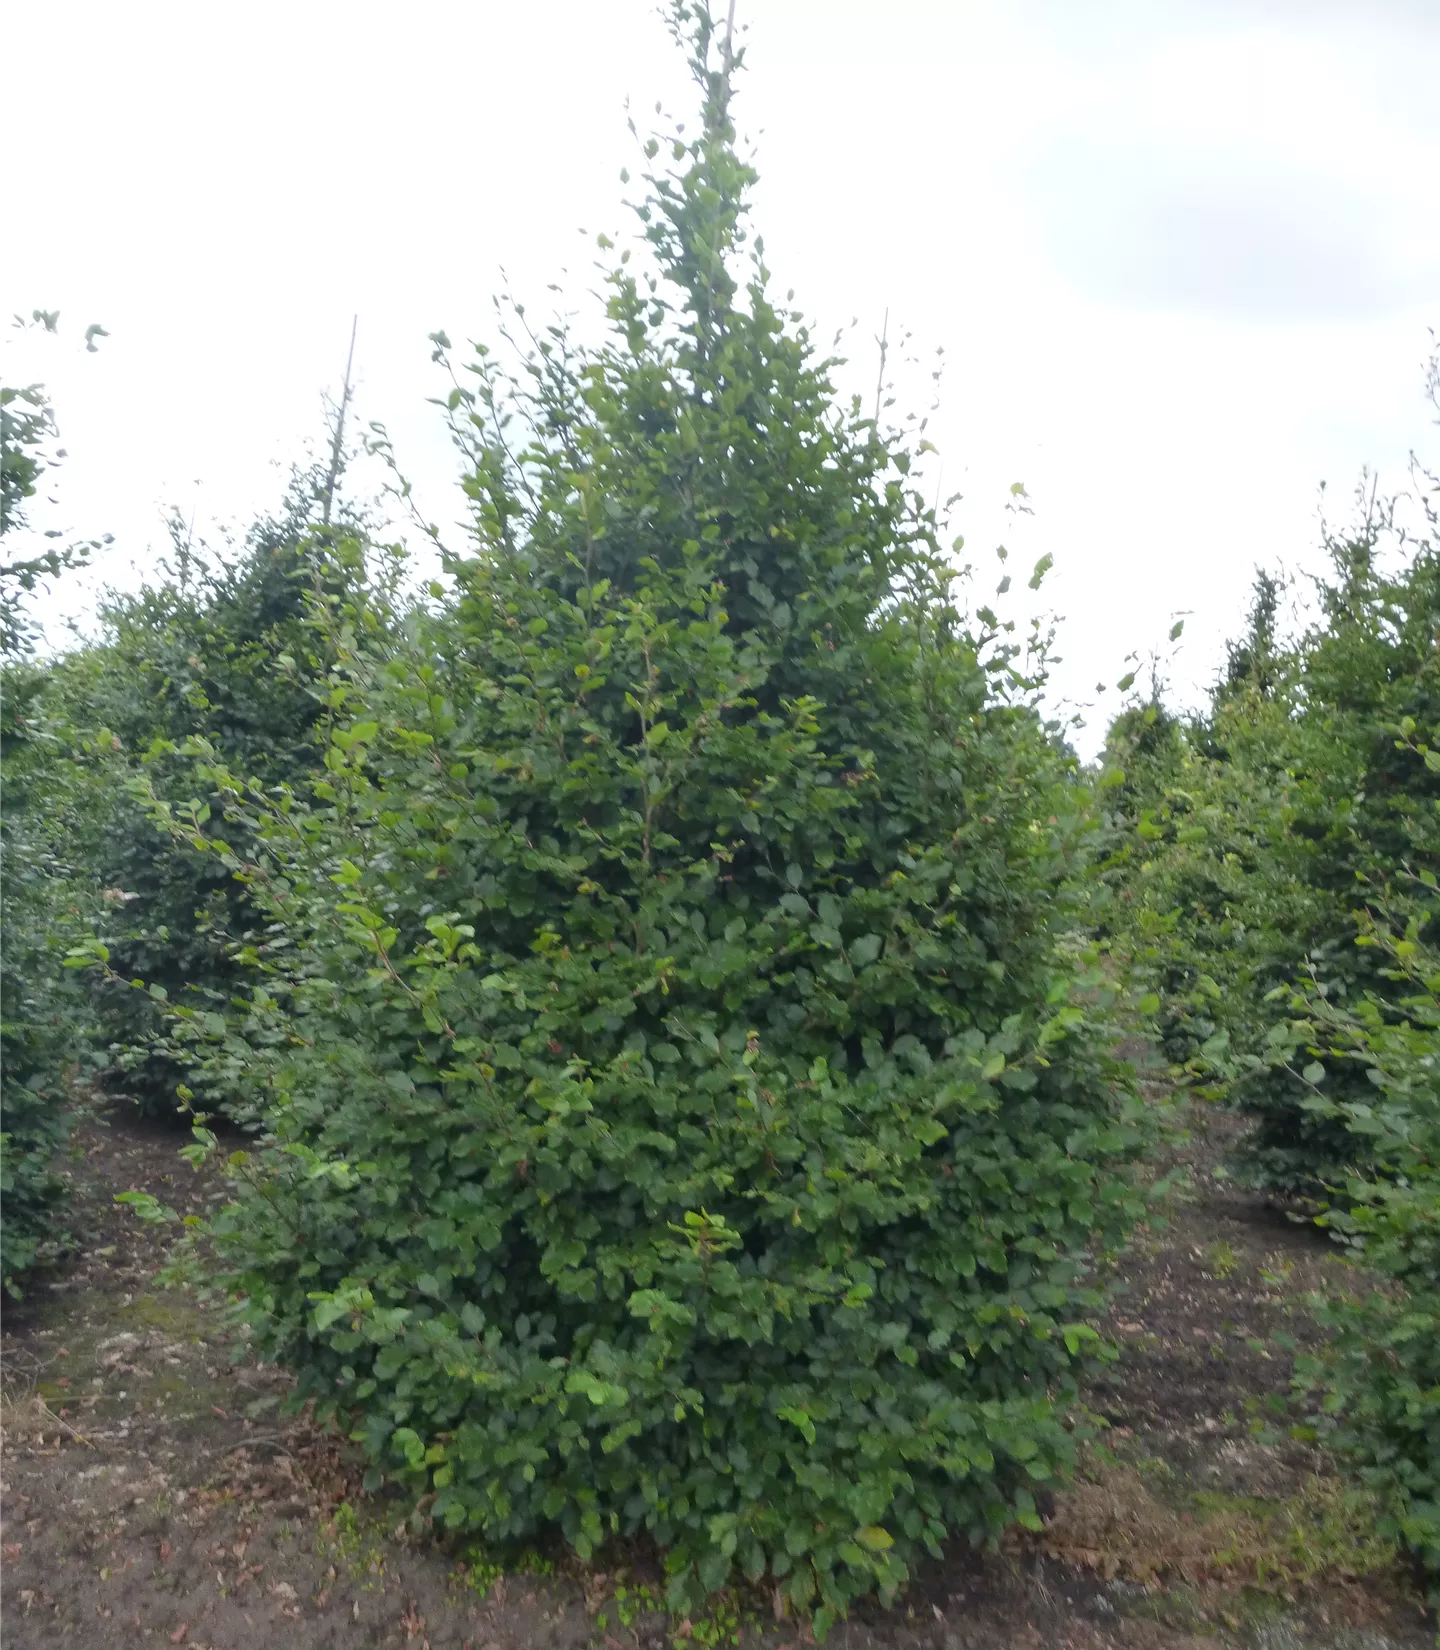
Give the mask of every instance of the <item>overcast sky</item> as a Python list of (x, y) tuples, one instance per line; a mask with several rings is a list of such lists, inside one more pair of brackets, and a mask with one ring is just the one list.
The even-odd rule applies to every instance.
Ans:
[[(872, 387), (883, 316), (920, 364), (899, 375), (901, 401), (926, 409), (932, 354), (944, 348), (943, 401), (931, 425), (968, 548), (985, 567), (999, 538), (1023, 565), (1052, 552), (1048, 598), (1063, 616), (1061, 688), (1082, 700), (1188, 612), (1186, 640), (1169, 669), (1182, 698), (1206, 683), (1242, 613), (1255, 563), (1315, 566), (1317, 484), (1342, 508), (1363, 464), (1399, 487), (1410, 448), (1434, 442), (1420, 390), (1429, 327), (1440, 326), (1440, 4), (1417, 0), (737, 0), (748, 60), (735, 113), (762, 170), (754, 211), (777, 283), (829, 333), (851, 322), (849, 383)], [(320, 390), (337, 385), (356, 312), (361, 416), (387, 422), (430, 519), (459, 515), (426, 334), (443, 326), (456, 341), (493, 335), (491, 296), (503, 282), (541, 308), (558, 280), (583, 307), (598, 231), (625, 227), (619, 169), (636, 158), (625, 115), (691, 107), (683, 72), (651, 0), (456, 0), (86, 4), (52, 0), (7, 14), (4, 85), (11, 166), (0, 312), (59, 308), (64, 337), (6, 341), (4, 375), (52, 383), (70, 460), (62, 481), (62, 520), (78, 532), (116, 534), (106, 576), (130, 584), (163, 548), (166, 505), (241, 524), (278, 494), (282, 466), (321, 434)], [(1012, 481), (1025, 482), (1035, 513), (1017, 522), (1002, 509)], [(47, 611), (84, 612), (85, 591), (72, 585)], [(79, 346), (92, 320), (112, 334), (95, 356)]]

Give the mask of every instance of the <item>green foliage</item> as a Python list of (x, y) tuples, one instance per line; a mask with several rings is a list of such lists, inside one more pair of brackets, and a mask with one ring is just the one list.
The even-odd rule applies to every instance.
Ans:
[[(364, 519), (344, 505), (331, 511), (335, 471), (320, 463), (294, 474), (280, 511), (252, 526), (239, 556), (226, 560), (193, 543), (183, 521), (171, 520), (174, 552), (163, 579), (131, 595), (112, 595), (103, 611), (104, 639), (61, 663), (66, 690), (102, 732), (91, 757), (105, 797), (89, 818), (83, 852), (95, 879), (112, 893), (99, 936), (110, 951), (111, 972), (97, 987), (101, 1060), (112, 1085), (150, 1110), (173, 1111), (189, 1070), (182, 1052), (169, 1045), (160, 1004), (167, 1001), (223, 1008), (239, 988), (244, 972), (234, 959), (240, 946), (262, 943), (258, 915), (246, 890), (214, 855), (195, 851), (155, 827), (133, 787), (183, 805), (194, 798), (194, 772), (169, 751), (188, 737), (204, 737), (227, 760), (266, 787), (297, 782), (320, 761), (315, 732), (326, 665), (309, 609), (335, 601), (364, 575)], [(244, 1107), (241, 1098), (221, 1086), (206, 1096), (211, 1105)]]
[(1117, 953), (1124, 957), (1136, 986), (1150, 986), (1159, 1041), (1168, 1058), (1203, 1088), (1231, 1047), (1250, 1048), (1269, 1025), (1262, 998), (1271, 987), (1290, 978), (1295, 963), (1291, 936), (1303, 930), (1314, 902), (1301, 881), (1273, 850), (1283, 826), (1287, 776), (1276, 760), (1291, 738), (1285, 707), (1253, 693), (1233, 693), (1206, 724), (1182, 723), (1155, 701), (1121, 716), (1111, 728), (1104, 759), (1104, 795), (1110, 808), (1105, 876), (1114, 891), (1109, 920)]
[[(1389, 999), (1390, 987), (1373, 950), (1355, 944), (1357, 922), (1371, 901), (1402, 876), (1437, 870), (1433, 825), (1440, 775), (1395, 744), (1399, 729), (1430, 726), (1440, 710), (1434, 637), (1440, 625), (1440, 541), (1426, 472), (1416, 470), (1424, 532), (1407, 533), (1370, 498), (1360, 524), (1344, 536), (1327, 535), (1333, 572), (1316, 583), (1318, 616), (1293, 644), (1276, 639), (1278, 581), (1261, 574), (1246, 637), (1232, 647), (1209, 714), (1182, 726), (1156, 705), (1117, 720), (1106, 756), (1115, 808), (1109, 874), (1117, 886), (1116, 923), (1130, 957), (1156, 986), (1161, 1034), (1169, 1057), (1211, 1093), (1225, 1089), (1255, 1119), (1242, 1166), (1251, 1180), (1281, 1190), (1315, 1197), (1356, 1162), (1357, 1138), (1339, 1113), (1318, 1109), (1287, 1067), (1264, 1058), (1269, 1038), (1286, 1020), (1271, 993), (1305, 975), (1339, 1008)], [(1347, 1065), (1334, 1078), (1349, 1099), (1366, 1098), (1365, 1074)]]
[[(0, 384), (0, 537), (28, 526), (25, 504), (33, 496), (46, 462), (46, 446), (55, 433), (53, 411), (42, 386)], [(28, 650), (33, 634), (23, 615), (23, 602), (47, 575), (57, 575), (77, 556), (49, 544), (33, 554), (8, 558), (0, 566), (0, 651), (9, 656)]]
[(88, 1033), (88, 999), (61, 970), (66, 951), (81, 940), (96, 917), (98, 902), (72, 852), (82, 815), (93, 805), (86, 770), (75, 759), (74, 738), (48, 672), (29, 662), (9, 660), (0, 669), (0, 913), (4, 936), (4, 967), (0, 974), (0, 1060), (3, 1064), (3, 1089), (0, 1093), (0, 1194), (4, 1215), (0, 1254), (5, 1291), (18, 1296), (23, 1275), (36, 1263), (59, 1256), (70, 1242), (60, 1207), (65, 1189), (54, 1162), (68, 1141), (74, 1119), (70, 1078)]
[(1241, 640), (1226, 642), (1226, 667), (1214, 693), (1217, 704), (1246, 693), (1266, 700), (1273, 697), (1278, 685), (1276, 666), (1282, 655), (1278, 630), (1283, 582), (1279, 577), (1263, 569), (1257, 569), (1253, 586), (1252, 603), (1245, 632)]
[[(1306, 1109), (1349, 1130), (1357, 1166), (1336, 1189), (1337, 1200), (1320, 1219), (1354, 1252), (1364, 1272), (1352, 1291), (1314, 1302), (1328, 1337), (1323, 1353), (1301, 1361), (1298, 1382), (1321, 1401), (1314, 1421), (1320, 1436), (1359, 1466), (1362, 1480), (1381, 1491), (1390, 1510), (1380, 1534), (1405, 1542), (1440, 1577), (1440, 1091), (1440, 954), (1419, 939), (1436, 904), (1433, 878), (1393, 891), (1362, 919), (1361, 940), (1381, 958), (1388, 994), (1336, 1002), (1312, 981), (1288, 997), (1289, 1020), (1276, 1024), (1265, 1058), (1306, 1094)], [(1428, 755), (1427, 747), (1405, 738), (1397, 743)], [(1361, 1082), (1336, 1082), (1349, 1071)]]
[(1358, 529), (1328, 540), (1333, 572), (1317, 584), (1319, 616), (1293, 645), (1276, 639), (1276, 582), (1261, 577), (1246, 641), (1233, 646), (1209, 716), (1160, 740), (1163, 713), (1134, 714), (1112, 731), (1108, 791), (1119, 799), (1108, 873), (1119, 884), (1117, 942), (1160, 986), (1153, 1000), (1176, 1065), (1206, 1094), (1231, 1094), (1254, 1118), (1245, 1167), (1260, 1182), (1304, 1196), (1359, 1264), (1354, 1288), (1313, 1302), (1328, 1335), (1323, 1352), (1300, 1361), (1298, 1382), (1317, 1399), (1314, 1432), (1351, 1461), (1389, 1509), (1381, 1535), (1407, 1543), (1432, 1570), (1440, 1571), (1440, 969), (1433, 933), (1440, 851), (1440, 695), (1435, 638), (1440, 629), (1440, 483), (1416, 464), (1414, 502), (1420, 506), (1421, 532), (1406, 532), (1370, 498)]
[(1099, 1348), (1089, 1265), (1124, 1236), (1139, 1206), (1121, 1165), (1140, 1145), (1140, 1110), (1110, 1049), (1106, 990), (1080, 938), (1093, 810), (1005, 626), (957, 607), (932, 512), (908, 480), (916, 448), (841, 405), (802, 325), (771, 303), (758, 247), (745, 283), (734, 274), (750, 172), (736, 159), (728, 112), (731, 65), (703, 8), (679, 7), (705, 114), (639, 208), (655, 272), (609, 276), (610, 342), (584, 351), (560, 329), (544, 331), (513, 383), (483, 348), (448, 397), (474, 511), (471, 553), (448, 561), (449, 589), (377, 648), (363, 604), (334, 615), (325, 772), (309, 787), (253, 781), (200, 740), (201, 784), (225, 798), (224, 843), (203, 814), (154, 791), (155, 818), (241, 876), (275, 937), (243, 1014), (176, 1005), (177, 1034), (268, 1098), (265, 1139), (236, 1162), (237, 1198), (210, 1233), (260, 1349), (298, 1371), (298, 1394), (346, 1420), (382, 1478), (406, 1485), (437, 1524), (511, 1542), (556, 1525), (582, 1555), (616, 1534), (646, 1533), (666, 1551), (669, 1605), (688, 1609), (738, 1575), (768, 1577), (822, 1631), (860, 1594), (894, 1589), (952, 1530), (990, 1539), (1016, 1520), (1037, 1527), (1036, 1494), (1070, 1467), (1076, 1372)]
[[(33, 531), (28, 512), (44, 477), (62, 461), (65, 451), (55, 445), (58, 435), (53, 407), (44, 386), (0, 383), (0, 539), (12, 538), (0, 567), (0, 656), (10, 658), (32, 651), (36, 633), (24, 610), (26, 599), (47, 580), (84, 564), (106, 541), (60, 544), (58, 529), (44, 529), (39, 543), (29, 542), (21, 554), (11, 554), (15, 535), (25, 536)], [(29, 323), (17, 316), (16, 326), (34, 325), (54, 334), (58, 328), (58, 313), (35, 310)], [(86, 349), (94, 353), (96, 336), (105, 336), (105, 329), (93, 324), (85, 333)]]
[[(69, 1075), (85, 1033), (84, 998), (62, 974), (61, 961), (93, 919), (95, 902), (73, 858), (74, 833), (87, 805), (85, 776), (74, 760), (74, 739), (51, 672), (29, 660), (35, 633), (24, 612), (25, 599), (45, 579), (81, 562), (91, 547), (45, 545), (34, 553), (10, 554), (14, 536), (29, 531), (28, 506), (43, 476), (64, 454), (51, 446), (57, 430), (49, 400), (42, 387), (0, 385), (0, 535), (7, 559), (0, 563), (0, 916), (4, 955), (0, 978), (0, 1192), (0, 1280), (6, 1293), (18, 1297), (25, 1272), (63, 1252), (69, 1240), (60, 1210), (65, 1186), (54, 1165), (73, 1128)], [(35, 322), (54, 332), (57, 316), (36, 311)]]
[[(1440, 715), (1440, 692), (1434, 638), (1440, 619), (1440, 535), (1394, 546), (1404, 559), (1385, 565), (1380, 554), (1391, 518), (1372, 512), (1356, 533), (1331, 545), (1334, 575), (1320, 585), (1321, 618), (1302, 639), (1289, 667), (1295, 684), (1282, 825), (1272, 836), (1274, 867), (1305, 888), (1305, 899), (1275, 925), (1277, 959), (1287, 964), (1284, 979), (1311, 973), (1337, 1008), (1394, 998), (1376, 949), (1355, 944), (1357, 920), (1400, 877), (1440, 870), (1434, 823), (1440, 776), (1395, 740), (1402, 728), (1430, 727)], [(1304, 1089), (1271, 1069), (1245, 1083), (1239, 1096), (1258, 1121), (1250, 1158), (1259, 1175), (1271, 1184), (1310, 1188), (1334, 1175), (1355, 1159), (1356, 1139), (1310, 1106)], [(1346, 1066), (1335, 1076), (1344, 1098), (1367, 1099), (1366, 1079), (1358, 1067)]]

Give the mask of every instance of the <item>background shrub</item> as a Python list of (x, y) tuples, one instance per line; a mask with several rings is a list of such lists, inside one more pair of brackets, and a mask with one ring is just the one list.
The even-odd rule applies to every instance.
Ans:
[[(160, 1003), (187, 1003), (203, 1011), (223, 1010), (242, 985), (238, 948), (262, 942), (261, 918), (246, 888), (214, 857), (176, 840), (153, 823), (133, 784), (143, 775), (143, 791), (180, 804), (196, 798), (193, 765), (172, 753), (187, 738), (204, 737), (226, 762), (265, 788), (297, 782), (320, 762), (316, 735), (327, 665), (309, 604), (333, 601), (364, 578), (366, 524), (337, 494), (337, 467), (321, 462), (294, 474), (280, 512), (254, 523), (238, 555), (227, 558), (190, 542), (184, 522), (172, 521), (175, 551), (160, 580), (132, 594), (112, 594), (103, 609), (100, 643), (72, 654), (61, 666), (69, 696), (83, 705), (92, 726), (105, 730), (94, 755), (103, 803), (88, 820), (83, 854), (99, 884), (117, 891), (100, 934), (112, 957), (112, 973), (96, 983), (98, 1052), (107, 1087), (153, 1112), (173, 1112), (190, 1071), (185, 1054), (169, 1042)], [(244, 1102), (212, 1081), (206, 1103), (230, 1110)]]
[[(1352, 1287), (1312, 1302), (1329, 1335), (1323, 1352), (1300, 1362), (1297, 1384), (1318, 1402), (1313, 1419), (1318, 1435), (1358, 1468), (1362, 1480), (1379, 1490), (1390, 1512), (1381, 1534), (1407, 1543), (1440, 1578), (1440, 1090), (1440, 954), (1419, 938), (1435, 913), (1434, 881), (1412, 879), (1379, 893), (1361, 918), (1360, 937), (1388, 991), (1335, 999), (1312, 977), (1287, 996), (1290, 1019), (1274, 1027), (1265, 1063), (1286, 1073), (1312, 1113), (1349, 1131), (1355, 1143), (1354, 1166), (1332, 1189), (1333, 1203), (1320, 1219), (1353, 1253), (1360, 1269)], [(1409, 733), (1399, 741), (1423, 756), (1434, 752)]]
[(58, 1257), (70, 1243), (62, 1207), (65, 1187), (56, 1163), (71, 1134), (75, 1101), (73, 1082), (90, 1027), (89, 998), (62, 969), (66, 951), (84, 939), (99, 916), (95, 891), (69, 850), (89, 799), (87, 771), (73, 757), (72, 733), (46, 670), (12, 658), (0, 673), (0, 786), (0, 915), (4, 936), (4, 966), (0, 973), (0, 1067), (3, 1071), (3, 1110), (0, 1114), (0, 1201), (4, 1201), (0, 1256), (5, 1292), (18, 1296), (24, 1274), (39, 1261)]
[[(41, 583), (84, 561), (93, 545), (67, 545), (31, 529), (28, 512), (41, 480), (59, 461), (53, 410), (43, 386), (0, 385), (0, 637), (0, 928), (3, 932), (3, 966), (0, 970), (0, 1274), (6, 1294), (20, 1295), (22, 1278), (37, 1262), (57, 1256), (69, 1243), (62, 1208), (65, 1184), (55, 1168), (73, 1124), (71, 1073), (88, 1028), (84, 996), (60, 967), (67, 950), (86, 936), (97, 910), (93, 887), (73, 856), (76, 833), (93, 802), (66, 709), (51, 670), (34, 659), (36, 631), (26, 615), (25, 600)], [(54, 332), (57, 317), (36, 313), (36, 321)]]
[[(1252, 1183), (1320, 1199), (1364, 1156), (1363, 1143), (1338, 1111), (1319, 1110), (1286, 1065), (1264, 1057), (1271, 1036), (1287, 1024), (1288, 985), (1304, 976), (1336, 1007), (1396, 1001), (1379, 952), (1355, 944), (1359, 916), (1399, 878), (1440, 872), (1430, 834), (1440, 778), (1395, 741), (1401, 726), (1427, 726), (1437, 710), (1434, 635), (1440, 622), (1440, 546), (1432, 513), (1423, 538), (1398, 530), (1393, 510), (1371, 506), (1363, 522), (1346, 536), (1328, 538), (1333, 572), (1316, 582), (1318, 614), (1295, 642), (1283, 643), (1275, 635), (1276, 582), (1261, 574), (1246, 636), (1229, 648), (1229, 666), (1205, 715), (1181, 722), (1156, 702), (1120, 717), (1112, 728), (1106, 754), (1112, 924), (1133, 967), (1153, 984), (1159, 1001), (1157, 1029), (1168, 1057), (1210, 1093), (1225, 1091), (1254, 1119), (1240, 1165)], [(1331, 1076), (1351, 1101), (1368, 1099), (1368, 1080), (1360, 1066), (1345, 1064)]]

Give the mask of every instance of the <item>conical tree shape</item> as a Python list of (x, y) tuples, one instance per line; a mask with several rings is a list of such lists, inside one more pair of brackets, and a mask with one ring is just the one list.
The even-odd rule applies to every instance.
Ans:
[(1014, 682), (1014, 657), (956, 611), (903, 447), (842, 406), (802, 330), (732, 272), (748, 180), (728, 128), (729, 72), (705, 9), (680, 7), (706, 119), (641, 205), (655, 272), (612, 279), (609, 343), (587, 352), (558, 330), (540, 336), (517, 400), (487, 354), (450, 399), (475, 509), (474, 552), (451, 562), (456, 591), (382, 658), (351, 643), (335, 676), (336, 721), (324, 784), (269, 808), (228, 783), (267, 853), (240, 867), (290, 945), (285, 1037), (225, 1053), (271, 1086), (273, 1141), (217, 1235), (262, 1347), (301, 1371), (301, 1392), (346, 1415), (382, 1473), (414, 1485), (436, 1522), (505, 1540), (556, 1524), (583, 1554), (615, 1534), (647, 1533), (666, 1550), (673, 1603), (690, 1606), (739, 1571), (771, 1582), (822, 1628), (859, 1593), (892, 1589), (954, 1529), (984, 1535), (1035, 1517), (1033, 1491), (1061, 1476), (1074, 1450), (1062, 1413), (1087, 1341), (1086, 1246), (1116, 1241), (1136, 1210), (1115, 1163), (1134, 1146), (1130, 1100), (1073, 995), (1073, 888), (1089, 814), (1072, 770)]

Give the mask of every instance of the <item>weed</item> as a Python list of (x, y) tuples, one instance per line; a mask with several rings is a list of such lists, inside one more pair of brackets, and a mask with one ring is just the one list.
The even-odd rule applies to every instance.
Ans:
[(346, 1501), (336, 1507), (329, 1524), (321, 1531), (316, 1550), (355, 1580), (360, 1581), (364, 1591), (384, 1590), (385, 1553), (383, 1543), (364, 1531), (355, 1509)]
[(504, 1575), (504, 1567), (494, 1561), (478, 1546), (472, 1546), (450, 1573), (449, 1580), (453, 1586), (474, 1593), (482, 1600), (486, 1598), (494, 1584)]
[(661, 1607), (660, 1601), (648, 1585), (641, 1584), (635, 1587), (617, 1586), (615, 1594), (617, 1617), (623, 1627), (629, 1628), (640, 1614), (657, 1612)]
[(1221, 1239), (1210, 1244), (1208, 1252), (1210, 1274), (1218, 1281), (1223, 1281), (1230, 1277), (1242, 1264), (1229, 1241)]
[(672, 1644), (676, 1650), (718, 1650), (722, 1646), (737, 1646), (740, 1641), (740, 1612), (733, 1595), (727, 1591), (717, 1594), (710, 1602), (710, 1609), (703, 1615), (685, 1618), (672, 1631)]
[[(621, 1627), (629, 1629), (642, 1614), (663, 1612), (663, 1602), (648, 1585), (643, 1583), (630, 1586), (619, 1584), (614, 1588), (613, 1601), (616, 1620)], [(595, 1619), (597, 1629), (603, 1633), (610, 1624), (609, 1611), (599, 1611)]]
[(1295, 1268), (1295, 1261), (1277, 1256), (1273, 1261), (1268, 1261), (1260, 1267), (1260, 1278), (1268, 1288), (1284, 1291)]

